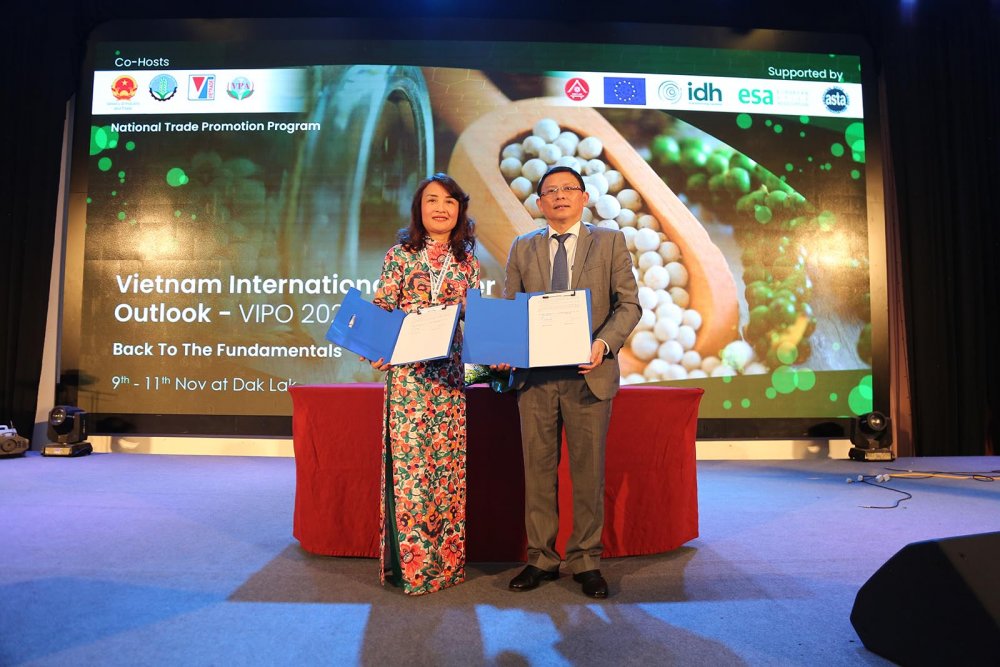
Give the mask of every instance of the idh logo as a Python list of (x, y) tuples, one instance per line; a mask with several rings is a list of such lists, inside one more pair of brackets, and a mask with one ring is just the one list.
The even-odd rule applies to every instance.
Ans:
[(849, 99), (846, 93), (840, 87), (834, 87), (828, 89), (823, 95), (823, 102), (827, 109), (835, 113), (841, 113), (847, 110)]
[(709, 104), (717, 105), (722, 103), (723, 97), (722, 90), (710, 82), (708, 82), (696, 87), (692, 82), (688, 82), (687, 89), (688, 100), (694, 103)]

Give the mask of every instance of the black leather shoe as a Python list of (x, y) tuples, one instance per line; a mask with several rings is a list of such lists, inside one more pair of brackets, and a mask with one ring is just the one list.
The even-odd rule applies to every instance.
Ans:
[(607, 598), (608, 594), (608, 585), (598, 569), (573, 574), (574, 581), (582, 584), (582, 590), (584, 594), (590, 597), (600, 599)]
[(510, 581), (509, 588), (515, 591), (527, 591), (536, 588), (542, 581), (558, 579), (559, 575), (558, 571), (546, 571), (532, 565), (527, 565), (519, 574)]

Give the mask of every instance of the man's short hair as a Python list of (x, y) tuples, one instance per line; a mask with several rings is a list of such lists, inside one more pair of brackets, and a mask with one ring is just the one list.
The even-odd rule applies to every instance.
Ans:
[(541, 195), (543, 185), (546, 179), (551, 175), (558, 173), (568, 173), (573, 175), (577, 180), (581, 188), (585, 193), (586, 189), (586, 185), (581, 175), (573, 168), (566, 166), (554, 166), (547, 170), (543, 176), (540, 179), (536, 187), (536, 194)]

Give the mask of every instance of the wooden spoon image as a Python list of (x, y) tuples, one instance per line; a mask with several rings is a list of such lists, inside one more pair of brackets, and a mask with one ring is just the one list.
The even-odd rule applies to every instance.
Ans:
[[(640, 194), (649, 213), (655, 217), (670, 240), (680, 248), (682, 261), (689, 274), (690, 307), (703, 316), (695, 348), (702, 356), (717, 355), (724, 346), (738, 336), (738, 309), (735, 283), (724, 256), (695, 217), (618, 131), (593, 108), (564, 106), (555, 98), (539, 98), (511, 101), (480, 71), (446, 68), (424, 68), (434, 114), (448, 124), (459, 137), (449, 163), (448, 171), (470, 195), (472, 215), (477, 221), (477, 237), (495, 257), (505, 258), (515, 237), (539, 228), (537, 223), (514, 194), (499, 169), (501, 150), (508, 144), (521, 141), (539, 120), (551, 117), (564, 130), (574, 131), (582, 139), (591, 135), (603, 141), (605, 161), (622, 174), (626, 183)], [(622, 373), (641, 372), (646, 363), (634, 358), (626, 348), (621, 355)]]

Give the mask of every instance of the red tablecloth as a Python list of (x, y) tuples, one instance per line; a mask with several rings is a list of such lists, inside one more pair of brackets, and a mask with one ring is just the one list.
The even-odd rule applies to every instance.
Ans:
[[(614, 400), (606, 454), (604, 557), (657, 553), (671, 550), (698, 536), (695, 442), (698, 407), (703, 389), (630, 386), (622, 389)], [(378, 557), (378, 518), (383, 387), (380, 383), (319, 386), (293, 386), (293, 439), (297, 473), (293, 534), (304, 550), (322, 555)], [(524, 495), (522, 455), (515, 395), (497, 394), (485, 386), (468, 387), (467, 522), (467, 558), (473, 562), (512, 562), (526, 559), (526, 542), (523, 519)], [(572, 526), (571, 488), (564, 444), (560, 475), (560, 534), (556, 547), (562, 551)]]

